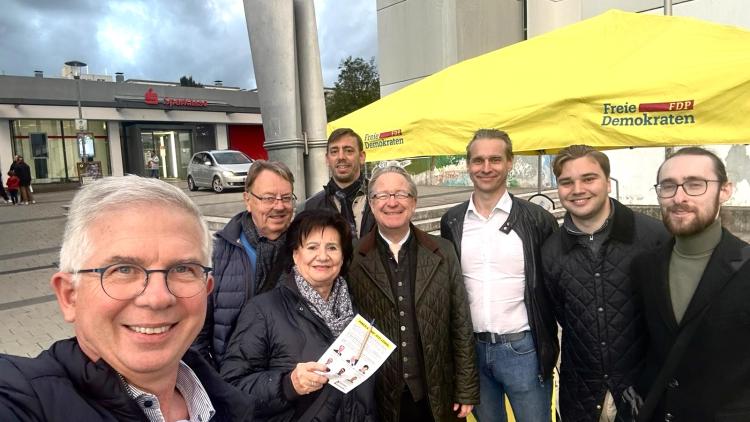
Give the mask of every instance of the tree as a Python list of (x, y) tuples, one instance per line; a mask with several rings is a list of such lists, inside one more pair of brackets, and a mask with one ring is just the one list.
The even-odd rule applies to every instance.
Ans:
[(338, 79), (335, 83), (332, 93), (326, 95), (326, 105), (328, 121), (332, 121), (373, 102), (380, 98), (379, 87), (379, 75), (373, 58), (366, 62), (363, 58), (354, 58), (350, 56), (340, 62), (338, 67), (339, 71)]
[(204, 87), (204, 85), (198, 82), (193, 80), (192, 76), (190, 75), (187, 76), (183, 75), (180, 79), (180, 84), (181, 86), (194, 87), (200, 87), (200, 88)]

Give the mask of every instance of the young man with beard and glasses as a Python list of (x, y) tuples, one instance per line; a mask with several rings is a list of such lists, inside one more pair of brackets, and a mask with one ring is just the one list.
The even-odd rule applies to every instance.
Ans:
[(750, 246), (721, 227), (720, 208), (732, 195), (732, 185), (728, 180), (725, 166), (715, 154), (698, 147), (687, 147), (674, 152), (659, 168), (655, 187), (664, 223), (675, 239), (654, 253), (645, 254), (633, 260), (632, 275), (642, 296), (649, 336), (646, 366), (638, 390), (645, 403), (640, 408), (639, 421), (750, 421), (750, 263)]
[(213, 286), (210, 264), (212, 246), (210, 232), (197, 206), (178, 188), (162, 181), (134, 176), (104, 178), (84, 186), (71, 202), (60, 252), (60, 267), (50, 281), (64, 319), (74, 325), (75, 337), (55, 342), (35, 358), (0, 355), (0, 421), (139, 421), (162, 422), (187, 421), (250, 421), (253, 413), (243, 393), (223, 381), (211, 366), (189, 347), (203, 324), (208, 296)]
[(208, 308), (205, 324), (193, 346), (218, 367), (218, 363), (222, 360), (242, 307), (251, 297), (274, 288), (283, 269), (281, 265), (285, 260), (280, 255), (293, 214), (296, 198), (293, 192), (294, 177), (286, 165), (276, 161), (257, 160), (250, 166), (245, 183), (244, 201), (247, 209), (234, 216), (216, 236), (213, 258), (215, 289), (209, 297)]
[(610, 197), (610, 162), (605, 154), (585, 145), (573, 145), (560, 150), (553, 163), (553, 171), (557, 181), (559, 198), (566, 211), (562, 228), (547, 239), (542, 250), (543, 276), (557, 320), (562, 328), (562, 355), (559, 403), (562, 419), (566, 421), (614, 422), (622, 392), (634, 383), (641, 370), (645, 356), (646, 330), (640, 303), (634, 292), (630, 275), (630, 264), (633, 258), (666, 242), (668, 235), (658, 220), (636, 213)]
[(341, 213), (348, 221), (352, 231), (352, 239), (358, 239), (371, 231), (375, 224), (367, 199), (367, 189), (368, 181), (361, 172), (365, 162), (365, 154), (361, 137), (350, 128), (340, 128), (333, 131), (329, 137), (327, 143), (326, 161), (332, 176), (327, 185), (320, 191), (308, 199), (304, 204), (304, 210), (323, 208), (331, 209)]
[(452, 243), (460, 259), (461, 269), (468, 294), (478, 359), (481, 400), (474, 413), (480, 422), (507, 421), (504, 399), (508, 397), (516, 420), (520, 422), (545, 422), (551, 420), (552, 372), (558, 356), (557, 325), (542, 282), (541, 267), (541, 245), (558, 228), (554, 216), (539, 206), (517, 198), (507, 192), (507, 178), (513, 164), (512, 142), (506, 132), (494, 129), (479, 129), (467, 146), (467, 169), (474, 184), (474, 190), (469, 200), (448, 210), (441, 220), (441, 235)]

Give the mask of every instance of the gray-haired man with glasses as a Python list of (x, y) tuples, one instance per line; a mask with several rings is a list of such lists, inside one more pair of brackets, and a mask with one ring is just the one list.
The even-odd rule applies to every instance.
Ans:
[(410, 221), (416, 209), (417, 189), (410, 175), (400, 166), (388, 166), (375, 171), (369, 183), (369, 204), (376, 222), (376, 229), (364, 236), (357, 245), (349, 272), (349, 287), (354, 299), (364, 313), (374, 317), (376, 326), (399, 346), (376, 374), (376, 396), (383, 421), (447, 421), (465, 418), (479, 399), (479, 386), (470, 311), (457, 257), (450, 244), (444, 239), (430, 235), (413, 226)]
[(669, 421), (750, 420), (750, 360), (747, 353), (750, 348), (750, 246), (721, 227), (720, 206), (730, 198), (732, 190), (724, 164), (716, 155), (702, 148), (690, 147), (677, 150), (659, 168), (655, 188), (664, 224), (675, 239), (655, 253), (645, 254), (633, 261), (632, 279), (637, 282), (643, 300), (650, 339), (645, 370), (638, 391), (645, 402), (640, 408), (639, 421), (665, 420)]
[(294, 177), (288, 167), (281, 162), (257, 160), (250, 166), (245, 183), (244, 199), (246, 210), (236, 214), (216, 236), (213, 261), (216, 286), (209, 299), (206, 321), (193, 347), (218, 367), (224, 354), (241, 309), (250, 298), (274, 287), (282, 268), (276, 264), (284, 261), (280, 255), (287, 231), (292, 219), (297, 198), (293, 192)]
[(74, 324), (75, 337), (57, 342), (34, 359), (0, 355), (0, 419), (31, 421), (95, 421), (108, 420), (175, 421), (180, 420), (209, 421), (249, 420), (252, 410), (247, 408), (242, 393), (225, 383), (205, 360), (188, 348), (203, 324), (208, 294), (213, 286), (210, 263), (211, 249), (210, 234), (199, 210), (181, 190), (157, 179), (128, 176), (102, 179), (84, 187), (72, 201), (60, 254), (60, 268), (50, 281), (65, 320)]

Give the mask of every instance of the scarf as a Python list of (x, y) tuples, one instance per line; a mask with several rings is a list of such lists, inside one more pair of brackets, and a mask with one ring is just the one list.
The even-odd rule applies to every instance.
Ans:
[[(282, 233), (276, 240), (271, 240), (263, 236), (260, 236), (249, 212), (245, 211), (246, 216), (241, 217), (242, 230), (251, 246), (255, 249), (257, 258), (256, 263), (254, 285), (252, 291), (254, 295), (266, 290), (264, 288), (269, 280), (267, 280), (271, 273), (274, 263), (278, 261), (281, 249), (284, 244), (286, 236), (286, 232)], [(277, 280), (270, 280), (269, 288), (276, 285)]]
[(353, 212), (353, 203), (356, 197), (359, 192), (363, 182), (363, 175), (359, 175), (361, 176), (351, 184), (345, 188), (338, 187), (333, 178), (330, 179), (327, 188), (339, 201), (341, 205), (340, 213), (349, 223), (353, 238), (358, 238), (357, 233), (354, 213)]
[(327, 302), (319, 294), (300, 274), (296, 266), (293, 269), (294, 280), (302, 297), (309, 306), (313, 313), (322, 319), (335, 337), (339, 336), (354, 317), (351, 299), (345, 279), (339, 275), (334, 281)]

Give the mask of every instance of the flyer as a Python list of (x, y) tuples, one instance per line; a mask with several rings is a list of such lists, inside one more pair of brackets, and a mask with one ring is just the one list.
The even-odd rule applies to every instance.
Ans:
[(346, 394), (355, 388), (370, 377), (385, 361), (396, 348), (395, 344), (378, 330), (361, 315), (357, 314), (340, 335), (317, 361), (326, 365), (331, 371), (320, 374), (329, 378), (329, 384)]

